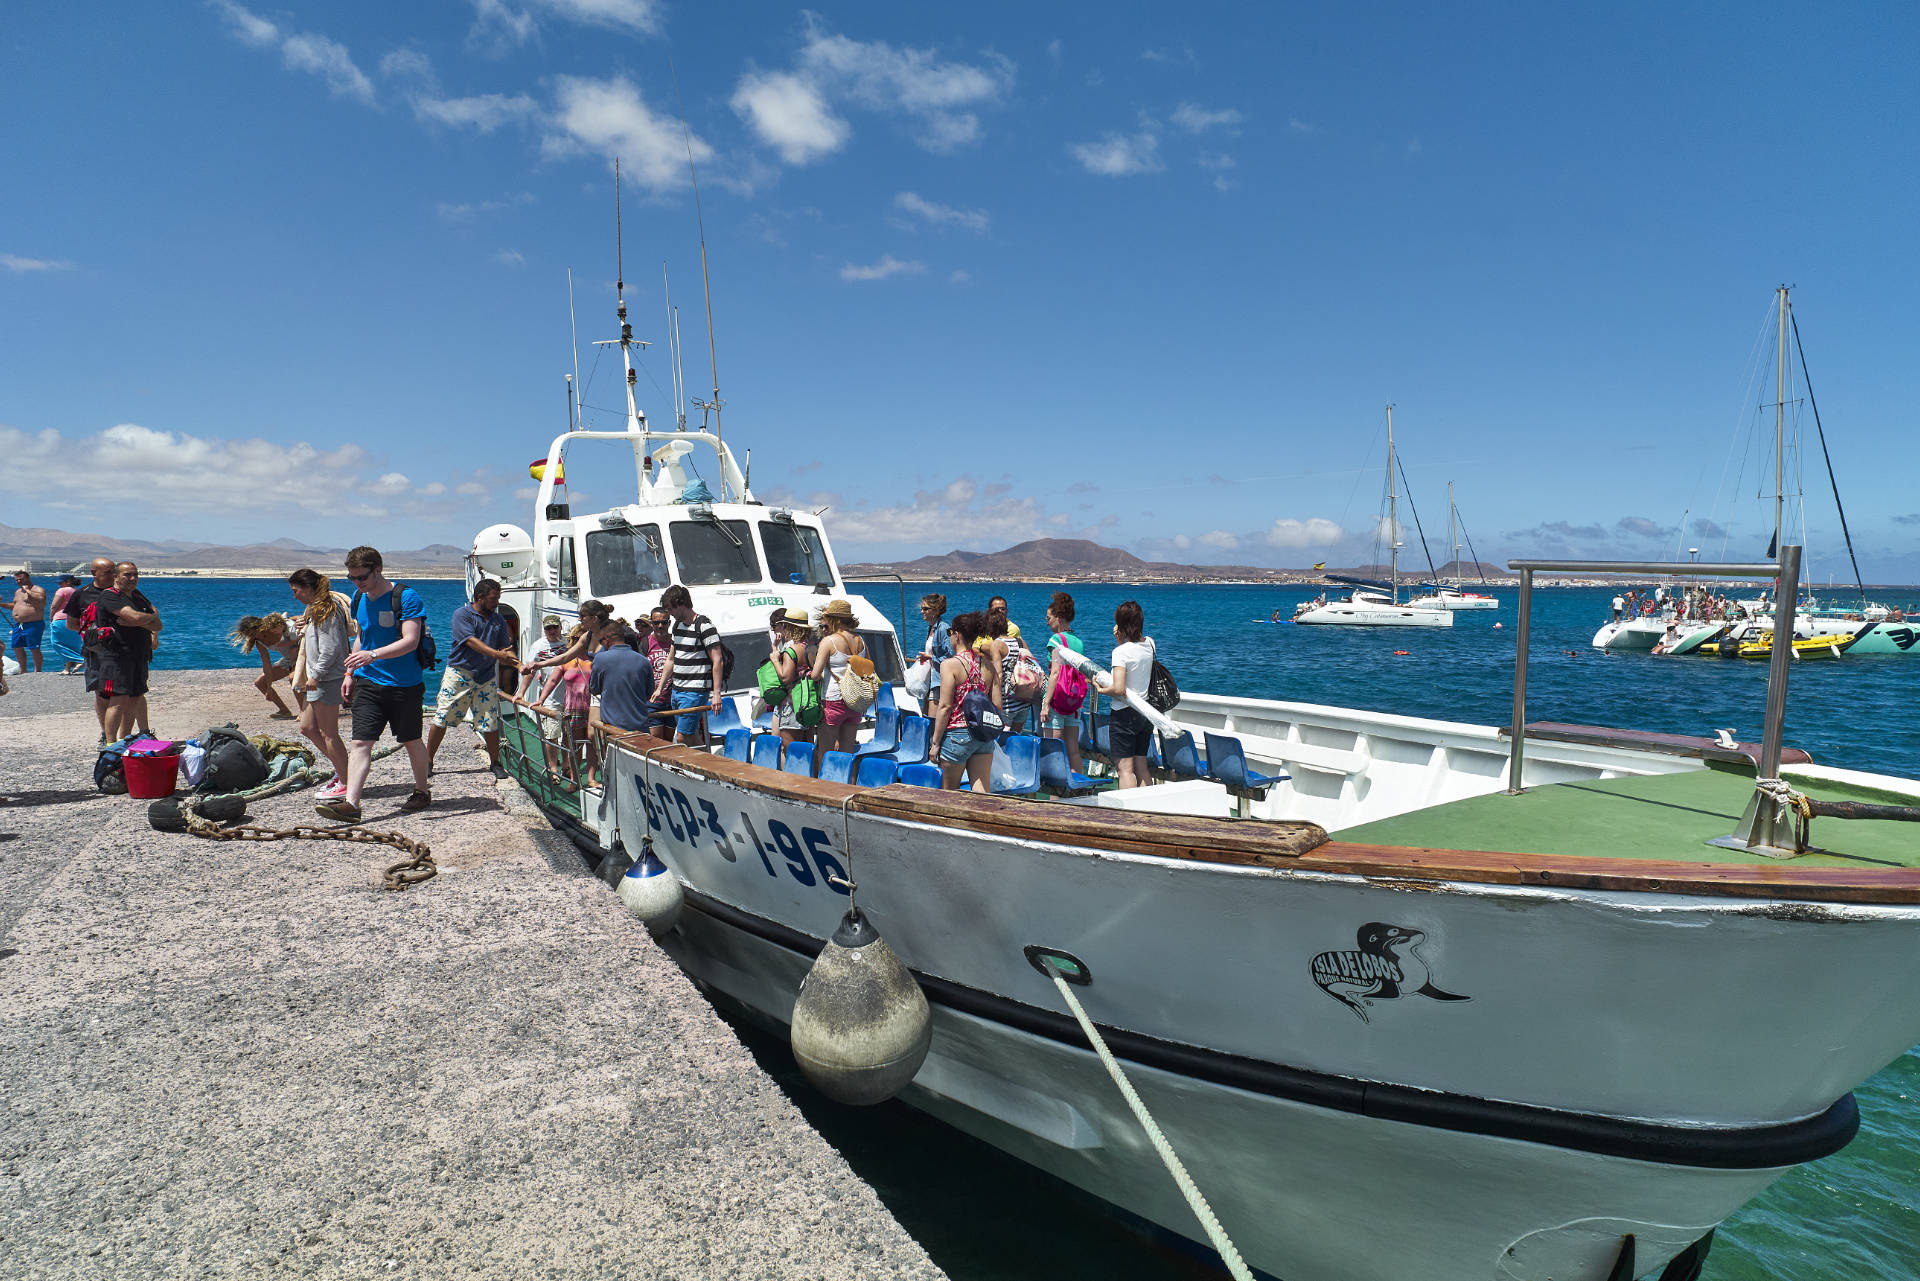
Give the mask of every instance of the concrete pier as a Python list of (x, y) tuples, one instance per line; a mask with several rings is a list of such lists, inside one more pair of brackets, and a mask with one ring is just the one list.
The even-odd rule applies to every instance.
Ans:
[[(381, 868), (401, 857), (387, 847), (329, 842), (223, 843), (151, 831), (144, 802), (98, 795), (90, 777), (97, 728), (78, 678), (20, 677), (0, 703), (0, 1277), (231, 1277), (238, 1276), (589, 1278), (838, 1277), (937, 1278), (941, 1273), (832, 1148), (813, 1130), (611, 892), (588, 875), (574, 849), (489, 775), (470, 730), (452, 730), (440, 756), (432, 809), (408, 816), (397, 808), (411, 786), (401, 753), (376, 764), (364, 821), (431, 844), (440, 876), (399, 894), (379, 889)], [(155, 673), (152, 723), (163, 737), (192, 738), (214, 723), (295, 739), (240, 671)], [(318, 821), (310, 789), (255, 803), (247, 821), (277, 828)]]

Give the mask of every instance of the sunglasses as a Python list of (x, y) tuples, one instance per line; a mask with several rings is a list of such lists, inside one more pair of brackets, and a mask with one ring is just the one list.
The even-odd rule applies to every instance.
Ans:
[(367, 581), (371, 576), (371, 570), (359, 573), (348, 572), (347, 576), (349, 580), (357, 583)]
[(544, 630), (561, 630), (561, 625), (557, 623), (552, 624), (544, 624)]

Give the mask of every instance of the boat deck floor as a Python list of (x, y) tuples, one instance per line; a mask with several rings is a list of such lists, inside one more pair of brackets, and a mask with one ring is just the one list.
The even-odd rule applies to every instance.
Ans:
[[(1710, 768), (1695, 771), (1555, 784), (1530, 789), (1517, 796), (1494, 792), (1337, 831), (1336, 841), (1378, 845), (1707, 863), (1774, 863), (1778, 861), (1706, 842), (1733, 833), (1754, 790), (1753, 776), (1739, 771)], [(1790, 861), (1797, 866), (1920, 868), (1920, 823), (1819, 817), (1812, 821), (1809, 852)], [(1896, 797), (1829, 781), (1795, 777), (1789, 772), (1786, 780), (1798, 790), (1822, 800), (1888, 803)]]

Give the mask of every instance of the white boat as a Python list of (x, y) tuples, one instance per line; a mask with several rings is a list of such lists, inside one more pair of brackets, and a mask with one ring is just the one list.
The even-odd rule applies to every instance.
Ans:
[[(974, 795), (906, 785), (851, 786), (630, 734), (608, 740), (602, 786), (571, 795), (551, 784), (525, 712), (507, 718), (508, 768), (613, 881), (647, 852), (664, 861), (685, 905), (662, 944), (698, 982), (775, 1026), (792, 1019), (798, 990), (857, 888), (859, 907), (909, 969), (931, 1007), (931, 1047), (903, 1099), (1144, 1219), (1198, 1239), (1197, 1223), (1050, 980), (1055, 960), (1083, 977), (1079, 998), (1248, 1263), (1289, 1281), (1582, 1281), (1697, 1272), (1713, 1227), (1791, 1168), (1844, 1147), (1858, 1124), (1851, 1090), (1920, 1038), (1920, 853), (1896, 824), (1819, 819), (1818, 843), (1862, 862), (1703, 846), (1755, 792), (1751, 747), (1574, 726), (1524, 726), (1526, 790), (1509, 795), (1520, 746), (1497, 728), (1228, 695), (1189, 693), (1172, 712), (1219, 774), (1123, 791)], [(825, 593), (851, 596), (819, 521), (758, 505), (717, 432), (654, 433), (630, 410), (627, 432), (568, 431), (551, 442), (528, 545), (538, 566), (513, 586), (529, 622), (594, 593), (634, 616), (670, 581), (685, 583), (740, 655), (729, 688), (746, 689), (767, 608)], [(577, 516), (553, 495), (564, 451), (577, 440), (626, 440), (640, 479), (635, 503)], [(1821, 769), (1788, 752), (1777, 772), (1808, 795), (1920, 798), (1920, 782)], [(708, 511), (676, 502), (691, 452), (711, 451), (723, 489)], [(481, 551), (493, 568), (519, 555)]]
[(1443, 609), (1452, 611), (1497, 609), (1501, 603), (1497, 597), (1467, 590), (1463, 580), (1458, 577), (1461, 550), (1460, 529), (1453, 494), (1453, 484), (1449, 481), (1449, 535), (1453, 558), (1450, 566), (1455, 572), (1454, 580), (1422, 585), (1421, 594), (1414, 596), (1408, 603), (1416, 608)]
[(1387, 512), (1386, 527), (1391, 559), (1391, 580), (1381, 584), (1329, 574), (1332, 581), (1354, 584), (1344, 597), (1326, 593), (1297, 605), (1292, 620), (1295, 624), (1384, 627), (1452, 627), (1452, 610), (1445, 608), (1421, 607), (1400, 601), (1398, 561), (1402, 544), (1397, 519), (1397, 481), (1390, 405), (1387, 410)]

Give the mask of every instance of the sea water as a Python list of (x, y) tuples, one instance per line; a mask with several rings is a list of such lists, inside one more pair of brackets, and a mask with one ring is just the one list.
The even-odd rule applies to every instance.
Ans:
[[(1273, 587), (1076, 585), (1077, 631), (1096, 658), (1108, 651), (1113, 608), (1123, 599), (1139, 600), (1160, 655), (1184, 689), (1328, 704), (1485, 724), (1506, 724), (1511, 714), (1517, 590), (1496, 588), (1500, 609), (1458, 613), (1452, 629), (1366, 629), (1278, 624), (1308, 592)], [(751, 1049), (950, 1276), (966, 1281), (1128, 1277), (1156, 1281), (1216, 1275), (1216, 1266), (1082, 1194), (900, 1104), (845, 1110), (822, 1101), (800, 1082), (782, 1040), (737, 1022)], [(1856, 1091), (1863, 1119), (1859, 1137), (1840, 1153), (1788, 1174), (1720, 1230), (1705, 1275), (1707, 1281), (1920, 1281), (1920, 1050), (1902, 1057)], [(1697, 735), (1728, 727), (1743, 741), (1760, 738), (1768, 667), (1764, 662), (1604, 653), (1591, 649), (1592, 634), (1609, 619), (1612, 589), (1540, 589), (1534, 597), (1527, 718)], [(1796, 662), (1791, 668), (1786, 740), (1829, 765), (1920, 778), (1920, 653)], [(238, 616), (294, 606), (283, 580), (154, 578), (142, 585), (167, 622), (155, 665), (169, 668), (258, 667), (225, 639)], [(925, 638), (916, 603), (927, 590), (946, 594), (951, 616), (1004, 594), (1024, 634), (1040, 635), (1054, 586), (1016, 583), (910, 584), (902, 591), (892, 582), (859, 585), (867, 606), (900, 629), (909, 656)], [(429, 620), (442, 637), (465, 592), (460, 582), (421, 581)], [(1910, 613), (1920, 609), (1920, 593), (1875, 594)], [(174, 725), (163, 703), (155, 703), (156, 724)], [(1764, 994), (1756, 993), (1755, 1016), (1766, 1017)]]

